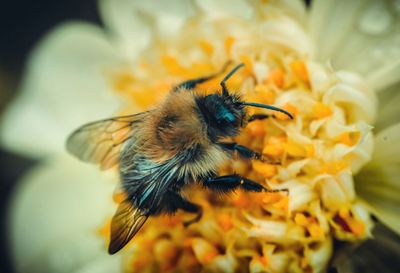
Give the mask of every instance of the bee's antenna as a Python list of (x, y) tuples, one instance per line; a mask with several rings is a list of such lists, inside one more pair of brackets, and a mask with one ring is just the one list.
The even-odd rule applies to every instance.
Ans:
[(291, 118), (289, 119), (293, 119), (293, 115), (290, 113), (280, 108), (275, 107), (270, 105), (256, 103), (248, 102), (241, 102), (242, 105), (257, 107), (262, 108), (268, 109), (284, 113), (285, 114)]
[(226, 86), (226, 81), (239, 69), (245, 65), (242, 63), (238, 65), (227, 74), (221, 82), (220, 84), (222, 88), (222, 95), (224, 96), (228, 96), (229, 94), (228, 90)]

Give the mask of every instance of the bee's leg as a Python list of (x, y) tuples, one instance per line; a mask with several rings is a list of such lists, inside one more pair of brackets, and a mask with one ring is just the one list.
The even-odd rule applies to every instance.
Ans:
[(237, 151), (237, 152), (242, 158), (259, 160), (266, 163), (276, 165), (282, 164), (281, 163), (277, 161), (273, 161), (264, 157), (264, 156), (254, 151), (247, 147), (240, 145), (236, 143), (232, 142), (233, 143), (219, 143), (223, 148), (229, 151)]
[(270, 189), (267, 189), (258, 183), (254, 181), (236, 174), (224, 176), (206, 179), (203, 183), (206, 187), (212, 190), (219, 192), (230, 192), (235, 190), (239, 188), (246, 191), (259, 192), (288, 192), (288, 189), (278, 189), (274, 190)]
[(249, 159), (252, 158), (257, 159), (261, 159), (262, 157), (262, 155), (254, 151), (249, 148), (238, 144), (234, 142), (229, 142), (231, 143), (219, 143), (219, 145), (223, 147), (226, 150), (231, 151), (229, 152), (237, 151), (237, 152), (241, 157)]
[(262, 120), (267, 119), (271, 117), (272, 118), (276, 118), (276, 116), (275, 115), (259, 114), (255, 114), (251, 116), (250, 116), (248, 120), (246, 121), (251, 122), (257, 120)]
[(219, 192), (230, 192), (240, 188), (246, 191), (250, 191), (257, 192), (268, 191), (263, 186), (256, 182), (236, 174), (232, 174), (234, 175), (229, 175), (211, 178), (208, 179), (203, 182), (204, 186), (212, 190)]
[(227, 61), (220, 71), (217, 72), (208, 76), (200, 77), (198, 78), (185, 81), (174, 87), (174, 91), (177, 91), (181, 89), (188, 89), (186, 90), (194, 89), (198, 83), (199, 84), (200, 84), (207, 81), (212, 79), (218, 76), (224, 72), (229, 64), (230, 64), (230, 61)]
[(187, 212), (196, 213), (196, 215), (193, 219), (185, 221), (183, 223), (184, 226), (187, 227), (192, 224), (197, 222), (201, 219), (203, 212), (202, 207), (186, 200), (184, 201), (186, 201), (184, 205), (183, 203), (181, 209)]
[(197, 222), (201, 219), (203, 211), (202, 212), (202, 207), (189, 201), (185, 199), (179, 194), (175, 192), (169, 192), (168, 197), (170, 204), (172, 204), (172, 210), (169, 211), (174, 213), (177, 209), (181, 209), (187, 212), (192, 213), (196, 213), (196, 216), (192, 219), (184, 222), (183, 225), (186, 227), (193, 223)]

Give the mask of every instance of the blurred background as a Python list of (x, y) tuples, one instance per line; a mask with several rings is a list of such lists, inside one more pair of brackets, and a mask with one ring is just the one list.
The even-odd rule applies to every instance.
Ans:
[[(97, 0), (71, 0), (53, 1), (49, 0), (41, 1), (18, 0), (16, 1), (3, 1), (0, 12), (0, 115), (17, 94), (18, 86), (24, 70), (24, 66), (30, 51), (39, 40), (51, 29), (61, 23), (71, 20), (81, 20), (101, 24), (97, 10)], [(400, 237), (378, 223), (374, 231), (376, 240), (371, 240), (355, 248), (349, 248), (345, 245), (336, 246), (344, 250), (341, 255), (336, 256), (333, 263), (337, 269), (333, 268), (328, 272), (349, 272), (350, 268), (355, 272), (400, 272)], [(0, 147), (0, 242), (0, 272), (14, 273), (8, 249), (7, 228), (7, 209), (14, 189), (21, 175), (35, 165), (36, 161), (9, 152)]]
[[(19, 83), (24, 71), (24, 66), (30, 52), (37, 42), (50, 30), (61, 23), (71, 20), (83, 20), (99, 24), (100, 22), (97, 10), (97, 0), (65, 0), (57, 1), (47, 0), (39, 1), (17, 0), (15, 1), (2, 1), (0, 12), (0, 115), (16, 95)], [(17, 155), (9, 152), (0, 147), (0, 250), (0, 272), (5, 273), (14, 273), (8, 249), (7, 228), (7, 210), (11, 195), (20, 176), (35, 164), (34, 160)]]

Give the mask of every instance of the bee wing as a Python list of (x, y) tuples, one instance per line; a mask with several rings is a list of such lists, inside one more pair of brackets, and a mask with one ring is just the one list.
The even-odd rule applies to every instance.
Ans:
[(146, 215), (133, 205), (129, 200), (126, 200), (120, 203), (116, 213), (113, 218), (111, 224), (111, 237), (109, 246), (108, 250), (109, 254), (113, 254), (117, 252), (127, 244), (134, 236), (140, 229), (146, 221), (149, 215)]
[(86, 124), (79, 128), (70, 135), (66, 143), (67, 150), (81, 160), (88, 162), (100, 164), (101, 169), (107, 169), (117, 164), (119, 160), (120, 150), (123, 144), (134, 135), (135, 129), (146, 117), (149, 112), (143, 112), (136, 114), (127, 116), (115, 117)]

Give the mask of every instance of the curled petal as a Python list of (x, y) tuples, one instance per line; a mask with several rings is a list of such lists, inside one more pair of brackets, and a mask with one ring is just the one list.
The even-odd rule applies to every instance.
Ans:
[(376, 90), (380, 90), (393, 84), (400, 80), (400, 61), (399, 40), (397, 35), (399, 18), (395, 1), (382, 1), (376, 0), (372, 1), (362, 0), (349, 1), (343, 0), (317, 0), (312, 3), (310, 23), (310, 27), (312, 36), (317, 45), (318, 50), (315, 55), (316, 60), (331, 61), (333, 66), (337, 69), (345, 69), (357, 72), (365, 76)]
[(379, 133), (375, 139), (375, 143), (376, 147), (371, 162), (357, 175), (355, 184), (358, 195), (368, 202), (370, 208), (374, 211), (376, 216), (396, 232), (400, 233), (400, 222), (398, 218), (399, 209), (400, 205), (398, 195), (400, 191), (400, 172), (399, 168), (400, 160), (398, 156), (400, 152), (398, 144), (400, 140), (400, 124), (396, 124)]

